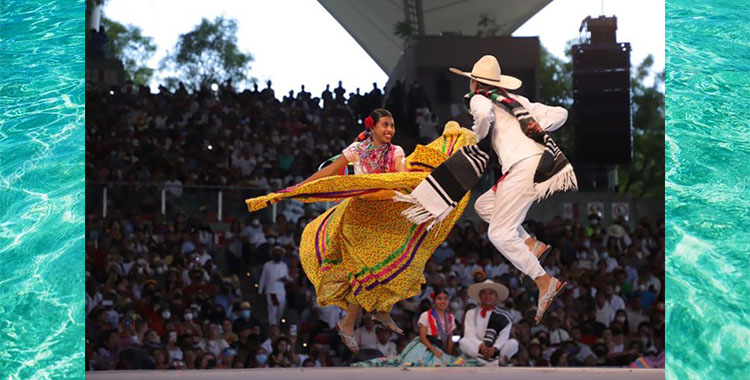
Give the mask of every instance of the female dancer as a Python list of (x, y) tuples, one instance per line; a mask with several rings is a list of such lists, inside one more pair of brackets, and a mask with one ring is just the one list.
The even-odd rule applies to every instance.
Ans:
[[(420, 293), (424, 277), (424, 266), (438, 245), (443, 242), (468, 203), (469, 194), (460, 201), (439, 228), (429, 230), (426, 225), (414, 225), (400, 215), (409, 205), (393, 202), (394, 190), (409, 192), (435, 168), (461, 147), (476, 143), (475, 134), (454, 122), (448, 123), (442, 136), (426, 146), (419, 146), (403, 161), (403, 150), (390, 144), (394, 131), (393, 118), (384, 110), (375, 110), (365, 119), (369, 129), (333, 163), (299, 185), (261, 197), (245, 200), (249, 211), (254, 212), (286, 198), (293, 198), (306, 202), (344, 200), (309, 223), (302, 234), (300, 246), (300, 260), (307, 277), (315, 287), (317, 302), (320, 306), (335, 305), (349, 312), (337, 325), (340, 335), (349, 349), (357, 353), (358, 347), (353, 335), (354, 326), (362, 309), (376, 312), (374, 320), (393, 332), (402, 333), (389, 314), (394, 304)], [(355, 176), (337, 176), (349, 161), (355, 164)]]
[(372, 111), (364, 121), (366, 130), (362, 132), (352, 144), (343, 150), (342, 154), (332, 163), (290, 189), (294, 189), (305, 183), (318, 179), (341, 173), (348, 164), (353, 164), (355, 174), (368, 174), (406, 171), (404, 160), (404, 150), (399, 146), (391, 144), (391, 140), (395, 132), (395, 126), (392, 114), (386, 109), (379, 108)]
[[(392, 114), (386, 109), (379, 108), (372, 111), (369, 116), (365, 118), (364, 123), (366, 128), (351, 145), (344, 149), (341, 155), (331, 164), (325, 167), (289, 190), (295, 189), (303, 184), (322, 178), (338, 174), (342, 172), (349, 163), (354, 165), (354, 174), (369, 174), (407, 171), (404, 161), (405, 154), (402, 148), (391, 143), (395, 130), (395, 125)], [(347, 312), (343, 319), (337, 323), (337, 328), (347, 347), (356, 352), (358, 348), (354, 335), (354, 328), (362, 309), (361, 305), (355, 302), (348, 302)], [(398, 333), (402, 333), (390, 316), (389, 311), (378, 311), (373, 319), (390, 330)], [(344, 300), (336, 300), (328, 303), (338, 303)]]
[[(450, 355), (453, 351), (452, 331), (455, 329), (455, 323), (454, 316), (447, 310), (450, 303), (450, 298), (448, 294), (444, 289), (440, 289), (433, 294), (434, 300), (434, 307), (422, 313), (419, 318), (418, 323), (420, 330), (420, 343), (429, 351), (424, 351), (423, 354), (431, 353), (436, 359), (441, 359), (445, 353)], [(428, 357), (423, 357), (422, 359), (426, 364), (430, 361)]]
[(450, 303), (450, 295), (443, 289), (438, 289), (433, 294), (434, 306), (420, 315), (418, 321), (420, 336), (415, 338), (402, 350), (401, 354), (391, 357), (377, 358), (353, 364), (353, 366), (367, 367), (376, 366), (415, 366), (424, 367), (447, 366), (478, 366), (482, 365), (476, 360), (466, 360), (461, 357), (453, 356), (453, 346), (452, 333), (456, 326), (454, 316), (447, 310)]

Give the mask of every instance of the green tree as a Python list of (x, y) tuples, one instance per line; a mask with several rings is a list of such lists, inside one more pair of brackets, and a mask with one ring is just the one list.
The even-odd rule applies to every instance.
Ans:
[(573, 124), (574, 116), (572, 84), (572, 60), (565, 61), (553, 55), (545, 48), (541, 45), (540, 50), (540, 65), (538, 73), (539, 83), (539, 101), (545, 104), (556, 106), (561, 106), (569, 110), (569, 116), (565, 127), (555, 131), (553, 136), (556, 142), (560, 147), (569, 157), (573, 157), (574, 151), (574, 128)]
[(629, 165), (618, 165), (619, 184), (621, 191), (630, 193), (637, 196), (663, 196), (665, 174), (664, 167), (665, 161), (664, 152), (665, 108), (665, 100), (663, 91), (665, 75), (664, 71), (655, 74), (653, 84), (647, 85), (646, 80), (652, 72), (653, 58), (650, 54), (645, 60), (635, 68), (631, 81), (633, 136), (633, 162)]
[(251, 54), (240, 51), (237, 45), (237, 24), (235, 19), (226, 19), (220, 16), (211, 21), (204, 18), (191, 32), (180, 35), (174, 49), (162, 60), (160, 69), (169, 72), (174, 72), (174, 76), (165, 80), (165, 84), (171, 87), (178, 81), (183, 82), (186, 86), (195, 90), (209, 86), (213, 83), (223, 83), (230, 79), (235, 86), (248, 82), (252, 83), (256, 80), (248, 75), (253, 58)]
[(477, 31), (476, 35), (480, 37), (486, 37), (499, 35), (504, 26), (497, 23), (496, 18), (494, 14), (486, 13), (480, 14), (480, 18), (477, 24)]
[[(664, 131), (665, 119), (664, 96), (664, 72), (653, 74), (653, 57), (649, 56), (637, 66), (632, 69), (631, 82), (633, 142), (633, 159), (631, 164), (617, 166), (619, 190), (639, 197), (664, 195)], [(539, 101), (546, 104), (563, 106), (570, 111), (566, 126), (552, 133), (555, 140), (569, 157), (575, 157), (574, 134), (575, 108), (573, 104), (572, 81), (573, 70), (571, 48), (575, 41), (569, 41), (565, 51), (565, 60), (551, 54), (541, 46), (539, 76)], [(647, 85), (647, 79), (653, 75), (655, 83)]]
[(153, 75), (154, 70), (145, 64), (154, 54), (156, 50), (152, 37), (144, 36), (140, 28), (132, 25), (123, 25), (115, 21), (102, 17), (102, 25), (104, 26), (112, 51), (113, 56), (118, 59), (123, 63), (126, 80), (131, 80), (137, 85), (148, 85)]
[[(152, 37), (144, 36), (140, 28), (132, 25), (124, 25), (102, 16), (100, 20), (100, 26), (103, 26), (109, 41), (109, 52), (105, 53), (105, 57), (115, 58), (123, 62), (125, 78), (132, 81), (137, 85), (148, 85), (153, 75), (154, 70), (145, 64), (152, 57), (156, 50)], [(108, 0), (86, 0), (86, 31), (85, 36), (87, 46), (92, 32), (89, 28), (90, 20), (96, 7), (100, 5), (105, 7)]]
[(395, 23), (393, 30), (394, 35), (400, 38), (404, 44), (412, 38), (416, 33), (416, 31), (408, 21), (403, 20)]

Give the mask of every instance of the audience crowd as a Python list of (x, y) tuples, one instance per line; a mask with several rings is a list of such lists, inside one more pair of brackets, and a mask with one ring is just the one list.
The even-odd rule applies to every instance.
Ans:
[[(550, 274), (569, 282), (568, 288), (556, 302), (542, 325), (533, 325), (537, 293), (531, 280), (523, 278), (493, 247), (487, 239), (486, 224), (468, 219), (459, 222), (425, 267), (426, 282), (420, 295), (396, 304), (391, 315), (406, 333), (401, 337), (374, 326), (369, 315), (362, 316), (355, 334), (361, 351), (354, 357), (339, 339), (334, 325), (344, 312), (334, 306), (320, 307), (299, 262), (299, 240), (305, 225), (322, 212), (321, 205), (284, 202), (274, 222), (251, 214), (246, 220), (231, 219), (225, 229), (203, 215), (179, 213), (169, 221), (158, 211), (156, 198), (138, 192), (126, 194), (133, 204), (104, 218), (90, 211), (86, 219), (86, 369), (185, 369), (343, 366), (373, 357), (398, 354), (419, 332), (416, 319), (431, 306), (433, 290), (445, 287), (451, 296), (450, 309), (457, 321), (456, 339), (460, 336), (464, 313), (478, 304), (467, 295), (467, 286), (488, 278), (506, 285), (511, 291), (503, 306), (515, 317), (511, 334), (521, 345), (510, 366), (626, 366), (641, 356), (656, 356), (664, 352), (664, 220), (618, 220), (605, 227), (600, 214), (591, 214), (586, 224), (558, 217), (545, 221), (527, 221), (526, 231), (555, 247), (544, 266)], [(266, 88), (235, 93), (227, 83), (216, 92), (204, 91), (191, 94), (183, 89), (150, 94), (146, 88), (129, 85), (109, 91), (90, 89), (87, 93), (86, 176), (89, 181), (154, 183), (176, 192), (184, 185), (238, 185), (277, 189), (296, 183), (353, 140), (364, 115), (382, 102), (382, 94), (376, 86), (368, 95), (347, 94), (340, 84), (333, 92), (327, 89), (318, 99), (303, 90), (278, 101), (269, 82)], [(414, 120), (431, 116), (425, 102), (415, 102)], [(283, 278), (283, 293), (267, 294), (275, 278)]]

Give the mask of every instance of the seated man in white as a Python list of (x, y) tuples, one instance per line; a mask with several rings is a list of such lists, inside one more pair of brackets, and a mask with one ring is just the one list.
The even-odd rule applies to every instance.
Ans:
[(508, 298), (509, 292), (505, 286), (489, 280), (483, 282), (471, 285), (468, 290), (469, 296), (473, 299), (480, 301), (481, 305), (468, 311), (465, 316), (464, 323), (464, 332), (459, 344), (461, 350), (467, 357), (479, 359), (489, 365), (506, 365), (518, 350), (518, 340), (509, 338), (512, 325), (512, 317), (510, 313), (499, 305)]

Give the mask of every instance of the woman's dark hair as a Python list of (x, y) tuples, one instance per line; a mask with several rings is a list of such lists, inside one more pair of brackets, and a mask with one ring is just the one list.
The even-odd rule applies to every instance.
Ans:
[(435, 300), (439, 294), (445, 294), (450, 300), (450, 295), (445, 287), (440, 287), (436, 289), (435, 290), (434, 292)]
[(277, 354), (279, 349), (279, 344), (283, 341), (285, 341), (287, 345), (288, 346), (292, 345), (291, 344), (288, 338), (287, 338), (283, 336), (278, 338), (277, 339), (273, 345), (273, 350), (272, 354)]
[(555, 351), (551, 356), (550, 360), (550, 364), (553, 366), (558, 366), (559, 364), (560, 359), (565, 352), (564, 349), (560, 348)]
[[(382, 108), (377, 108), (372, 111), (367, 117), (373, 118), (373, 126), (377, 124), (381, 117), (390, 117), (393, 119), (391, 112), (386, 109)], [(355, 142), (362, 141), (368, 137), (370, 133), (370, 128), (366, 127), (365, 131), (359, 134), (355, 141)]]
[(389, 117), (393, 118), (392, 114), (387, 109), (381, 108), (377, 108), (371, 112), (369, 116), (373, 118), (374, 122), (374, 124), (377, 124), (380, 118), (385, 117)]

